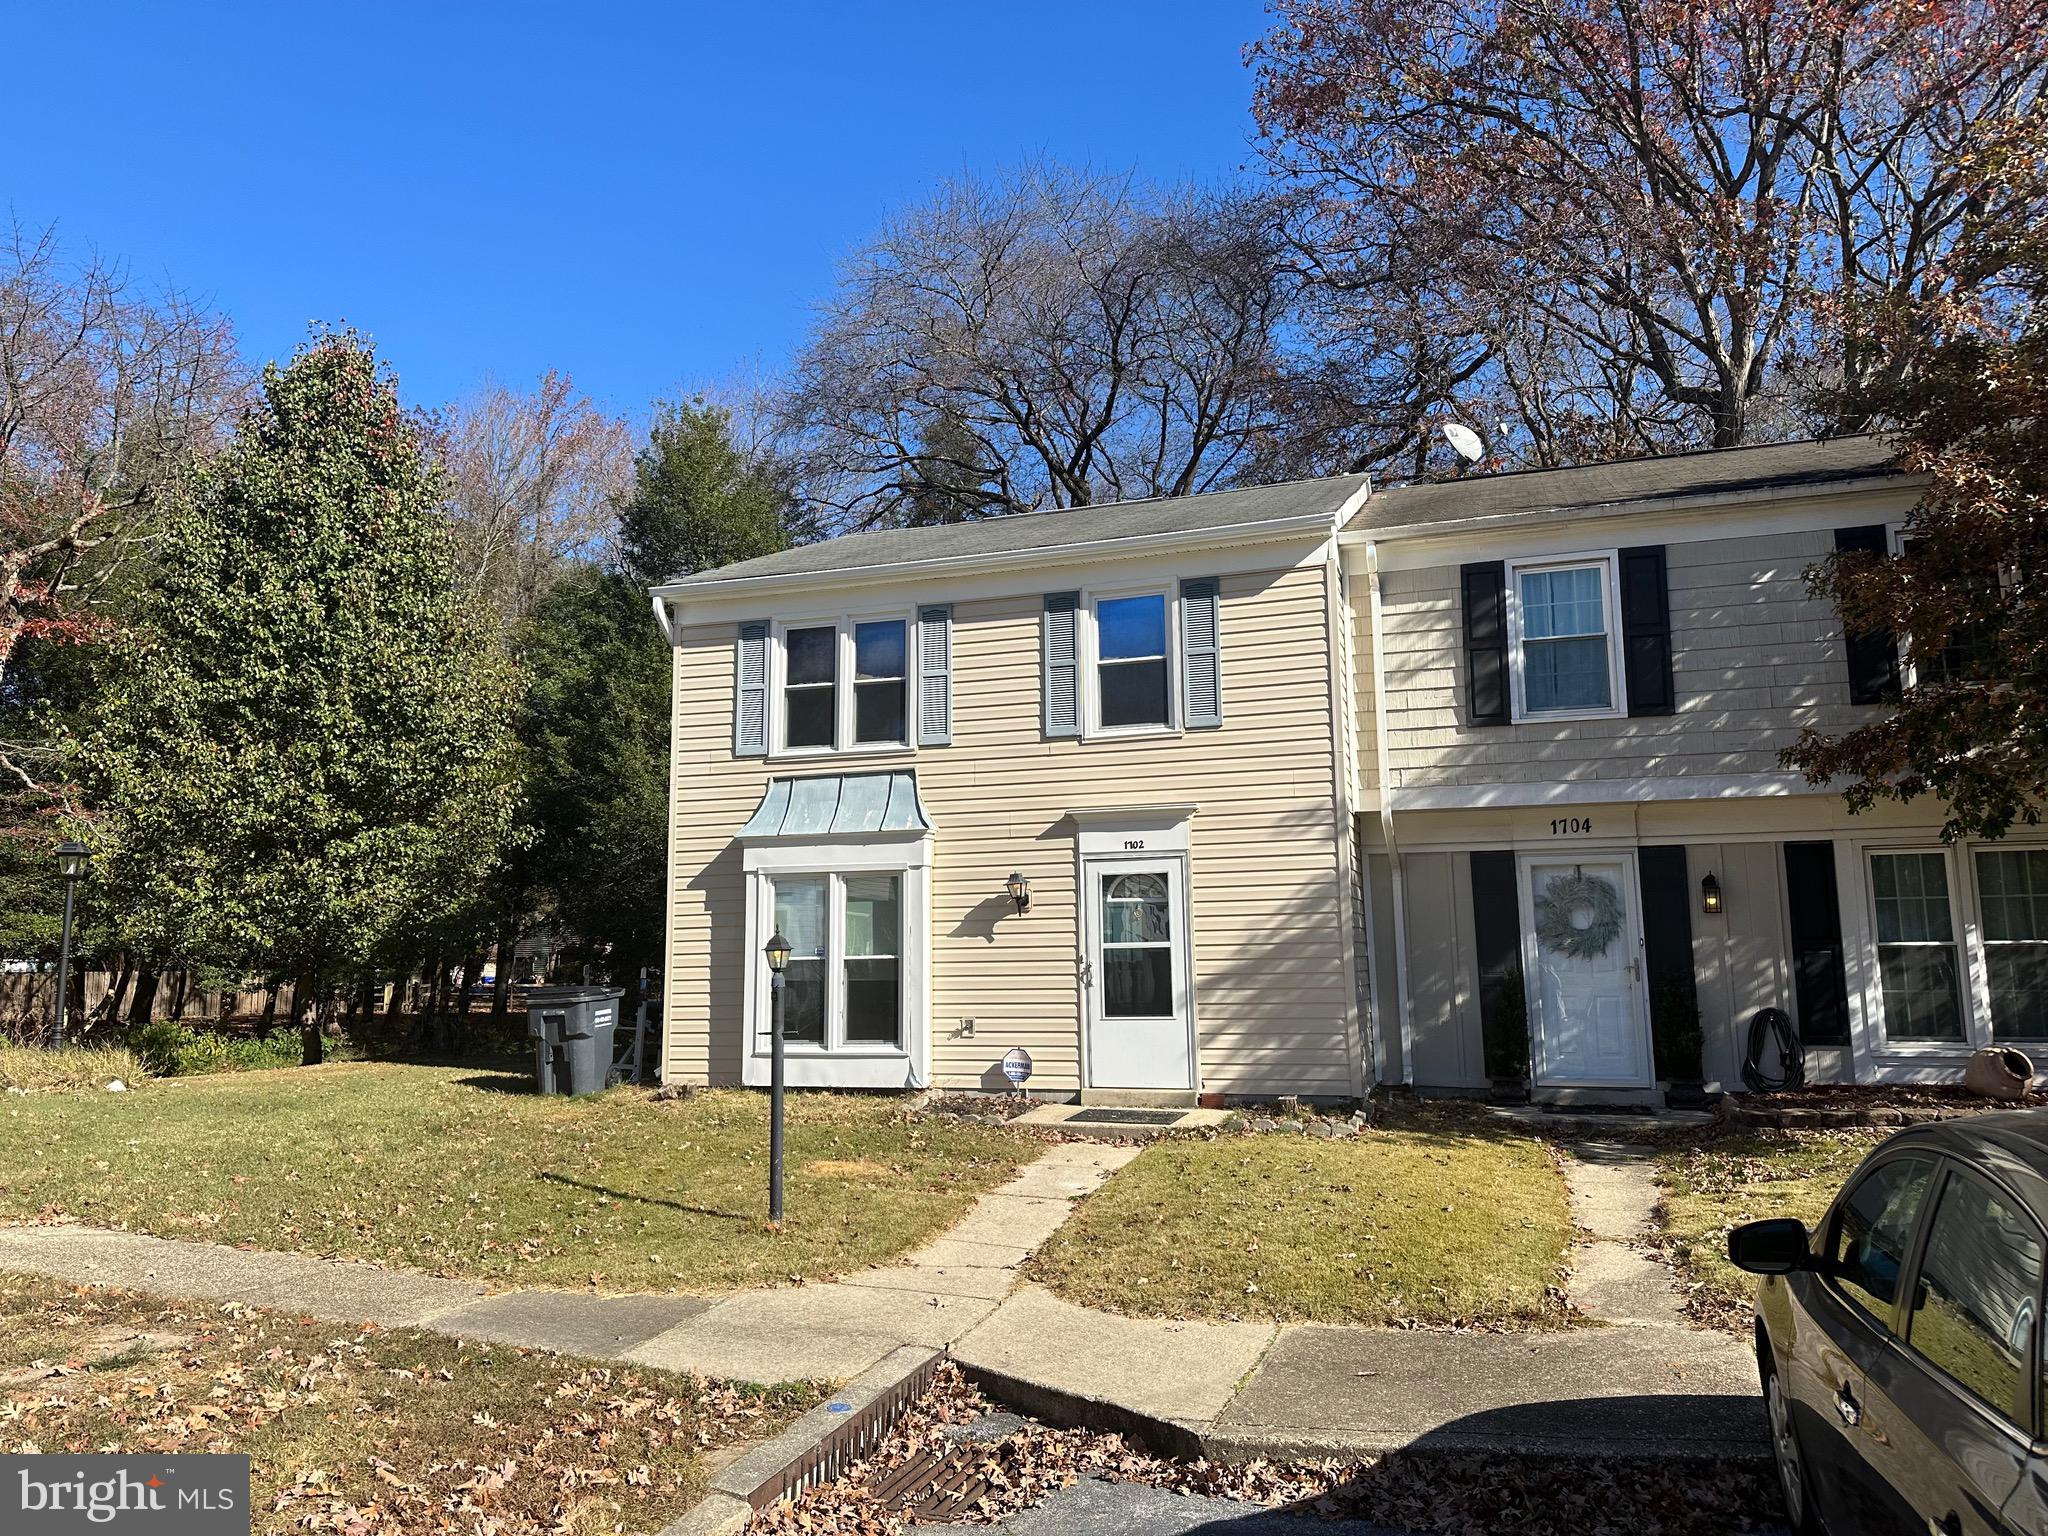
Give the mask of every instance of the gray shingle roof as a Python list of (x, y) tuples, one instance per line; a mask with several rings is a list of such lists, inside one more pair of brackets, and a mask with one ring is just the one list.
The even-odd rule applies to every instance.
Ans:
[(1722, 494), (1815, 487), (1893, 472), (1894, 449), (1883, 437), (1868, 435), (1704, 451), (1562, 469), (1523, 471), (1375, 490), (1346, 530), (1365, 531), (1523, 515), (1595, 510), (1604, 507)]
[(1167, 534), (1196, 534), (1319, 514), (1329, 519), (1367, 480), (1362, 473), (1172, 498), (1161, 498), (1005, 516), (969, 523), (849, 534), (681, 578), (671, 586), (690, 587), (745, 578), (823, 574), (951, 558), (967, 558)]

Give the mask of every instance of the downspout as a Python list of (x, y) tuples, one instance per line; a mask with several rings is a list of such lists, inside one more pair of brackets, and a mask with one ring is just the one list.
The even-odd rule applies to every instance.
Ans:
[(1387, 701), (1382, 594), (1377, 541), (1367, 541), (1364, 546), (1367, 576), (1369, 620), (1372, 648), (1372, 675), (1374, 706), (1374, 741), (1380, 827), (1390, 863), (1395, 955), (1394, 959), (1401, 1054), (1401, 1083), (1411, 1086), (1414, 1080), (1412, 1010), (1408, 973), (1405, 895), (1402, 861), (1396, 838), (1392, 799), (1393, 792)]
[(1353, 715), (1356, 706), (1353, 625), (1340, 548), (1333, 534), (1325, 550), (1325, 598), (1331, 669), (1331, 720), (1336, 887), (1347, 1003), (1347, 1022), (1355, 1023), (1356, 1056), (1351, 1063), (1354, 1091), (1362, 1099), (1377, 1076), (1372, 1056), (1374, 1045), (1360, 999), (1359, 972), (1360, 907), (1355, 897), (1353, 881), (1359, 875), (1354, 812), (1358, 782), (1358, 756)]

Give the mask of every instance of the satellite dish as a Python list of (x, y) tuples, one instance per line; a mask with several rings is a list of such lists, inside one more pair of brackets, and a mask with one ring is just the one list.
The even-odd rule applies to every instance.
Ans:
[(1458, 454), (1467, 462), (1477, 462), (1485, 456), (1484, 442), (1476, 432), (1461, 422), (1446, 422), (1440, 427), (1444, 437)]

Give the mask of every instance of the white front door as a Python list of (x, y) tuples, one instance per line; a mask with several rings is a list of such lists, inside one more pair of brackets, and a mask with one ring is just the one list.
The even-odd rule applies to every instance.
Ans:
[(1523, 890), (1525, 975), (1534, 1036), (1533, 1075), (1537, 1086), (1641, 1088), (1653, 1087), (1634, 861), (1630, 855), (1594, 855), (1569, 860), (1535, 859), (1524, 862)]
[(1194, 1086), (1186, 935), (1184, 865), (1180, 859), (1090, 859), (1082, 863), (1084, 935), (1083, 981), (1089, 1087), (1186, 1091)]

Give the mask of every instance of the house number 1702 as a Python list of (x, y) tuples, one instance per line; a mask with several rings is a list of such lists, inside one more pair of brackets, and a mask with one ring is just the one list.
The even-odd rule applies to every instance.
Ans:
[(1575, 817), (1554, 818), (1550, 823), (1551, 835), (1589, 834), (1593, 830), (1591, 817)]

